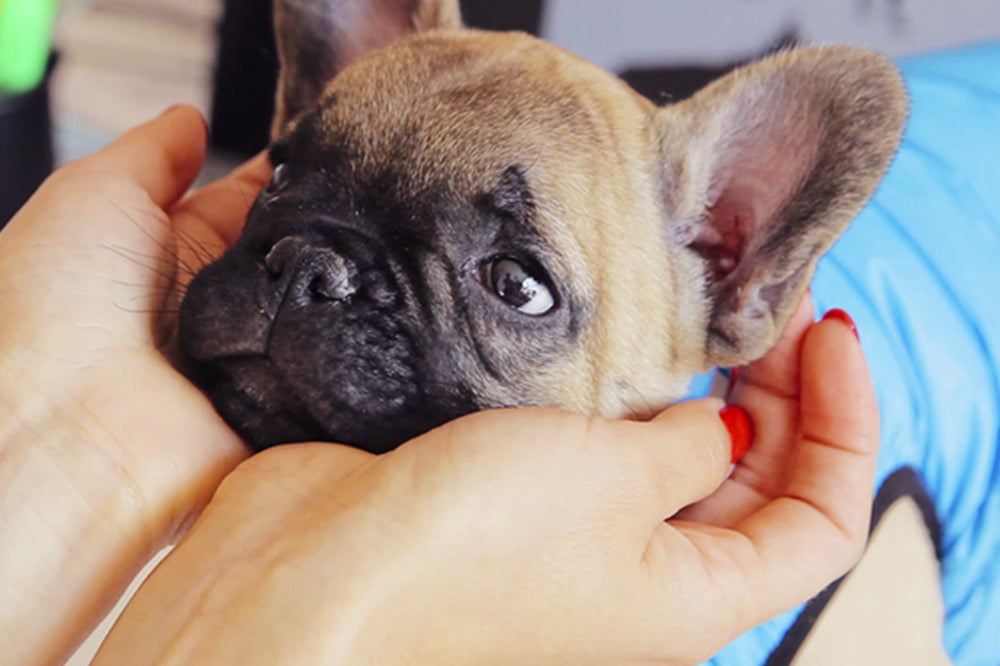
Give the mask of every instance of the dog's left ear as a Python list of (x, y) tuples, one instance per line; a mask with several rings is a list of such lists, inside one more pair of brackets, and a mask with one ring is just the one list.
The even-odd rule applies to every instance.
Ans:
[(809, 283), (819, 256), (829, 248), (871, 196), (898, 147), (907, 107), (903, 84), (895, 67), (878, 55), (852, 47), (829, 47), (786, 52), (737, 70), (683, 102), (660, 109), (655, 113), (662, 188), (673, 252), (692, 253), (705, 269), (710, 306), (706, 358), (713, 365), (734, 366), (759, 358), (773, 345)]
[(280, 66), (278, 92), (272, 135), (277, 135), (287, 123), (315, 104), (331, 79), (354, 59), (413, 33), (433, 29), (456, 29), (462, 27), (458, 0), (274, 0), (274, 19)]

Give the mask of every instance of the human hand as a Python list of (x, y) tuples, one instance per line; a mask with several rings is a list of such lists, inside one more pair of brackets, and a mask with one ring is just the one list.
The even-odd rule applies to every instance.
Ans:
[(709, 518), (728, 485), (682, 518), (664, 519), (718, 489), (729, 465), (730, 439), (717, 414), (721, 401), (711, 399), (678, 405), (648, 423), (609, 422), (551, 410), (527, 409), (484, 412), (454, 421), (380, 457), (332, 444), (294, 445), (267, 450), (229, 475), (191, 532), (142, 587), (104, 644), (95, 664), (213, 664), (226, 663), (589, 664), (698, 663), (740, 633), (813, 595), (857, 560), (866, 539), (877, 442), (877, 408), (860, 347), (845, 325), (828, 321), (810, 327), (799, 320), (798, 332), (745, 376), (743, 388), (756, 378), (795, 377), (787, 395), (754, 401), (752, 391), (740, 396), (759, 422), (752, 452), (787, 450), (781, 483), (768, 487), (742, 515), (721, 510), (718, 524), (689, 520), (699, 511)]
[[(712, 496), (684, 510), (678, 517), (728, 527), (736, 525), (782, 495), (798, 492), (788, 487), (793, 483), (818, 484), (835, 470), (825, 466), (824, 458), (828, 453), (826, 447), (809, 445), (818, 437), (807, 429), (831, 428), (825, 420), (836, 420), (838, 429), (852, 441), (866, 436), (871, 426), (871, 417), (877, 432), (878, 414), (870, 409), (869, 403), (874, 400), (867, 384), (840, 383), (835, 375), (818, 375), (817, 370), (799, 363), (804, 337), (814, 324), (815, 317), (811, 295), (803, 298), (774, 348), (762, 359), (736, 371), (726, 401), (742, 406), (750, 415), (756, 426), (757, 439), (740, 464)], [(825, 401), (837, 404), (838, 409), (817, 412), (817, 406), (803, 403), (803, 383), (806, 379), (814, 384), (814, 391), (830, 391), (840, 394)], [(824, 367), (840, 363), (842, 352), (835, 348), (825, 349)], [(855, 479), (846, 478), (837, 482), (870, 485), (868, 477), (860, 476)], [(804, 418), (803, 410), (810, 410), (809, 419)]]
[(12, 664), (57, 662), (98, 621), (148, 557), (187, 527), (225, 474), (247, 455), (243, 444), (224, 424), (201, 393), (175, 370), (162, 353), (177, 295), (192, 272), (231, 243), (240, 230), (248, 208), (270, 173), (265, 161), (258, 158), (221, 181), (181, 200), (204, 162), (207, 137), (204, 122), (192, 108), (177, 108), (123, 136), (107, 149), (55, 172), (0, 235), (0, 517), (0, 642)]

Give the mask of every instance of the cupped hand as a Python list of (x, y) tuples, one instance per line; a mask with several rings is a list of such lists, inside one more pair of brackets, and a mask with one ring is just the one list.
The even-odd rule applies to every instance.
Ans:
[(0, 490), (3, 508), (0, 514), (0, 581), (5, 589), (0, 607), (0, 642), (15, 649), (16, 663), (44, 662), (61, 654), (95, 621), (151, 553), (178, 535), (193, 519), (223, 476), (248, 454), (243, 444), (218, 417), (207, 400), (173, 368), (163, 353), (180, 292), (193, 271), (226, 247), (239, 232), (249, 206), (270, 174), (266, 162), (258, 158), (223, 180), (182, 199), (205, 160), (207, 127), (195, 109), (180, 107), (128, 133), (99, 153), (64, 167), (51, 176), (0, 235)]
[[(549, 410), (526, 409), (486, 412), (459, 419), (379, 457), (329, 444), (285, 446), (258, 455), (229, 475), (191, 532), (139, 591), (102, 648), (96, 663), (216, 664), (221, 663), (594, 664), (697, 663), (752, 626), (812, 596), (856, 561), (865, 541), (877, 442), (877, 407), (859, 345), (843, 323), (829, 321), (810, 326), (803, 317), (778, 349), (743, 377), (739, 398), (758, 423), (751, 455), (765, 458), (756, 471), (779, 470), (777, 481), (744, 482), (742, 470), (720, 488), (729, 466), (730, 442), (718, 412), (722, 402), (710, 399), (678, 405), (647, 423), (605, 421)], [(760, 382), (759, 402), (755, 402), (751, 382)], [(745, 497), (729, 498), (743, 486), (750, 488)]]
[[(807, 295), (800, 303), (775, 347), (762, 359), (736, 371), (726, 400), (747, 410), (756, 426), (756, 440), (740, 464), (712, 496), (682, 512), (679, 517), (730, 527), (736, 525), (779, 497), (800, 494), (800, 484), (817, 485), (838, 468), (826, 466), (825, 458), (833, 453), (829, 442), (823, 440), (823, 433), (835, 427), (841, 434), (839, 441), (847, 452), (856, 449), (866, 450), (868, 439), (878, 427), (878, 413), (871, 409), (873, 396), (867, 383), (845, 381), (839, 364), (852, 358), (822, 337), (813, 342), (822, 363), (817, 367), (800, 362), (806, 333), (812, 328), (815, 317), (811, 297)], [(870, 477), (862, 476), (839, 479), (838, 484), (870, 485)], [(838, 521), (861, 520), (867, 525), (868, 515), (838, 516)], [(858, 336), (841, 322), (842, 327)]]

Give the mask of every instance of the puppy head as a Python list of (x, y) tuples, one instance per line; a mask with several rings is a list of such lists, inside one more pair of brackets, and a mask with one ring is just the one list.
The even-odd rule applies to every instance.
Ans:
[(604, 70), (529, 36), (462, 30), (455, 2), (404, 0), (286, 0), (275, 5), (282, 70), (272, 158), (275, 176), (255, 204), (240, 241), (192, 282), (181, 310), (181, 347), (194, 376), (232, 425), (256, 447), (305, 438), (331, 439), (383, 451), (450, 418), (478, 409), (516, 405), (553, 405), (611, 417), (659, 410), (682, 395), (692, 374), (714, 365), (739, 365), (760, 356), (772, 345), (809, 280), (816, 262), (870, 196), (897, 146), (905, 108), (902, 86), (891, 64), (861, 50), (836, 48), (788, 52), (735, 72), (684, 103), (657, 109)]

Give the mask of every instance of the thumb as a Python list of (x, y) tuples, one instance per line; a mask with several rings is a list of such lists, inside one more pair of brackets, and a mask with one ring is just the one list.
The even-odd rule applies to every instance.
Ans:
[(141, 187), (159, 207), (164, 208), (178, 200), (197, 178), (205, 159), (208, 136), (207, 124), (196, 108), (189, 106), (179, 106), (170, 109), (157, 118), (131, 129), (103, 150), (67, 167), (67, 171), (82, 170), (99, 170), (127, 177)]
[(657, 511), (651, 518), (658, 522), (670, 517), (682, 508), (704, 498), (716, 490), (728, 473), (733, 450), (732, 438), (726, 424), (719, 414), (725, 403), (716, 397), (677, 404), (647, 423), (615, 422), (614, 427), (620, 428), (619, 438), (635, 453), (641, 469), (639, 490), (655, 501), (648, 504)]

